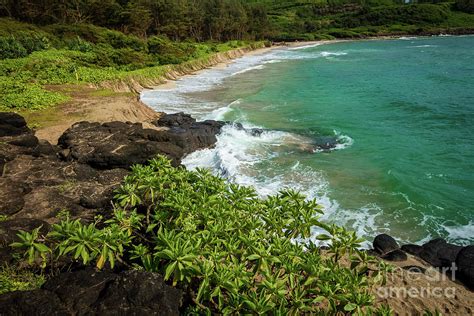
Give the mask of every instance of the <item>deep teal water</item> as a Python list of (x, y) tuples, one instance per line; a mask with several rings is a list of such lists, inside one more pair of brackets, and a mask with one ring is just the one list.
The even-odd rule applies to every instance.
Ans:
[[(265, 195), (285, 186), (297, 188), (321, 201), (327, 213), (326, 218), (355, 230), (368, 238), (377, 233), (388, 232), (401, 240), (414, 242), (440, 236), (462, 244), (474, 242), (474, 36), (461, 37), (444, 37), (375, 41), (344, 42), (301, 49), (273, 52), (256, 67), (227, 77), (209, 92), (182, 93), (194, 101), (182, 108), (197, 108), (201, 104), (216, 104), (206, 117), (238, 121), (245, 125), (262, 127), (270, 131), (259, 137), (253, 137), (229, 128), (220, 138), (216, 149), (190, 156), (186, 161), (189, 166), (209, 166), (238, 182), (253, 185)], [(339, 149), (328, 152), (313, 152), (311, 143), (320, 136), (335, 136), (340, 139)]]

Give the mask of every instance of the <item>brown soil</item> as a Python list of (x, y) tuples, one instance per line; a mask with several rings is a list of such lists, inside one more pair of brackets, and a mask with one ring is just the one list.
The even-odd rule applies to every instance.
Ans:
[(25, 117), (30, 127), (35, 128), (37, 137), (46, 140), (56, 145), (58, 139), (67, 128), (79, 121), (102, 122), (119, 121), (128, 122), (149, 122), (158, 118), (160, 114), (156, 112), (138, 100), (138, 97), (133, 93), (125, 93), (115, 92), (110, 90), (98, 89), (84, 85), (64, 85), (47, 87), (49, 89), (59, 91), (70, 96), (70, 101), (53, 108), (42, 111), (22, 113)]

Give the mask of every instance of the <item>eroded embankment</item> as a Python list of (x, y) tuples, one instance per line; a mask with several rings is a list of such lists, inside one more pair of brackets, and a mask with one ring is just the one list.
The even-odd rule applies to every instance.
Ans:
[(69, 101), (56, 107), (38, 112), (23, 113), (29, 125), (36, 128), (36, 136), (40, 139), (46, 140), (55, 145), (59, 137), (76, 122), (82, 121), (99, 122), (122, 121), (120, 122), (148, 123), (159, 118), (161, 114), (156, 112), (139, 100), (139, 93), (145, 89), (151, 88), (170, 80), (175, 80), (182, 76), (232, 60), (263, 47), (263, 43), (249, 47), (242, 48), (214, 54), (208, 57), (186, 62), (182, 64), (167, 66), (161, 74), (155, 77), (149, 77), (137, 75), (131, 75), (121, 80), (105, 82), (98, 85), (71, 85), (49, 86), (48, 89), (61, 92), (69, 96)]

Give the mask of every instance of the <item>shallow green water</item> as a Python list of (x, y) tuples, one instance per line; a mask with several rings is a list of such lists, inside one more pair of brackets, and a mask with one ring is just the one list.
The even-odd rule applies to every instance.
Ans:
[[(320, 200), (326, 210), (328, 219), (350, 227), (368, 237), (381, 232), (388, 232), (402, 240), (415, 242), (427, 238), (441, 236), (462, 243), (474, 242), (474, 37), (434, 37), (428, 38), (380, 41), (346, 42), (300, 49), (274, 52), (262, 61), (263, 65), (228, 77), (210, 92), (186, 94), (194, 101), (188, 107), (197, 107), (202, 103), (218, 104), (208, 117), (237, 121), (249, 126), (258, 126), (273, 131), (256, 138), (235, 130), (228, 130), (220, 137), (218, 147), (212, 151), (191, 156), (187, 161), (188, 166), (210, 166), (238, 182), (255, 185), (264, 194), (285, 186), (295, 187)], [(312, 141), (322, 136), (339, 136), (340, 148), (329, 152), (312, 151)]]

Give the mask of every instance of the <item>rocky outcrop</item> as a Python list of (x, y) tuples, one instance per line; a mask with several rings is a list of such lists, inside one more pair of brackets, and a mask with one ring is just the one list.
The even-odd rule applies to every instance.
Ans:
[[(399, 248), (398, 244), (394, 238), (386, 234), (381, 234), (375, 237), (373, 244), (373, 249), (367, 251), (372, 255), (378, 256), (382, 259), (389, 261), (398, 261), (402, 262), (408, 259), (407, 253), (421, 259), (429, 265), (437, 269), (442, 273), (449, 273), (448, 277), (454, 276), (456, 280), (460, 281), (473, 291), (474, 289), (474, 246), (461, 246), (452, 244), (441, 238), (434, 239), (422, 245), (410, 244), (403, 245)], [(406, 266), (402, 268), (407, 268), (410, 266)]]
[(75, 124), (60, 137), (58, 144), (62, 149), (61, 154), (66, 161), (74, 161), (91, 166), (98, 169), (128, 168), (135, 164), (142, 164), (159, 154), (168, 156), (177, 166), (184, 156), (196, 150), (212, 147), (217, 141), (216, 137), (225, 123), (214, 121), (197, 122), (190, 116), (183, 113), (165, 115), (153, 123), (152, 128), (144, 128), (141, 123), (126, 123), (122, 122), (98, 123), (80, 122)]
[(423, 249), (423, 247), (419, 245), (411, 244), (401, 245), (401, 250), (405, 251), (405, 252), (415, 256), (419, 256), (421, 252)]
[(404, 261), (408, 259), (407, 254), (403, 251), (399, 249), (397, 249), (381, 256), (382, 259), (390, 261)]
[(386, 234), (381, 234), (376, 236), (373, 242), (373, 246), (376, 251), (382, 255), (384, 255), (391, 252), (399, 249), (399, 245), (398, 244), (394, 238)]
[(438, 238), (425, 243), (422, 247), (422, 249), (418, 256), (427, 262), (431, 265), (438, 268), (443, 267), (451, 267), (456, 260), (457, 255), (463, 247), (456, 245), (447, 243), (444, 239)]
[(473, 245), (462, 248), (459, 252), (456, 258), (457, 274), (457, 279), (464, 283), (472, 290), (474, 290), (474, 245)]
[(120, 273), (104, 272), (97, 272), (92, 267), (79, 271), (64, 273), (50, 279), (39, 290), (8, 293), (0, 296), (0, 315), (131, 315), (178, 315), (182, 300), (182, 294), (180, 290), (167, 285), (159, 274), (140, 271), (125, 271)]
[(144, 163), (159, 154), (167, 155), (177, 166), (185, 155), (193, 151), (213, 146), (216, 141), (216, 136), (225, 123), (213, 121), (198, 122), (188, 115), (182, 113), (164, 116), (146, 128), (140, 123), (109, 122), (104, 124), (84, 122), (76, 123), (61, 136), (57, 147), (38, 140), (27, 126), (25, 121), (21, 116), (11, 113), (0, 113), (0, 215), (4, 215), (11, 219), (28, 218), (39, 219), (54, 223), (56, 214), (62, 210), (68, 210), (73, 217), (89, 219), (104, 209), (110, 209), (114, 189), (118, 187), (130, 167), (134, 164)]

